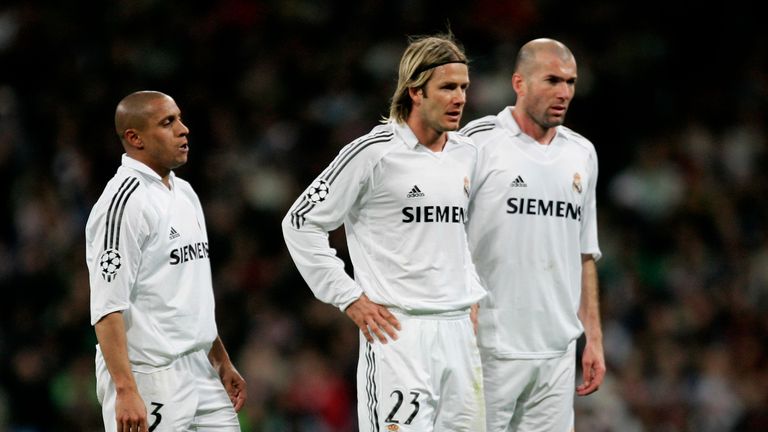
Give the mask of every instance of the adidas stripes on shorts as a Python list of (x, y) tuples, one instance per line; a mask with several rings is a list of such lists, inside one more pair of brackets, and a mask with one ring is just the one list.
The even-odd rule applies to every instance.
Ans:
[(377, 340), (371, 344), (361, 334), (357, 378), (359, 431), (366, 432), (484, 432), (485, 428), (482, 374), (481, 362), (472, 325), (468, 312), (453, 313), (437, 315), (411, 315), (392, 310), (402, 325), (398, 340), (383, 344)]

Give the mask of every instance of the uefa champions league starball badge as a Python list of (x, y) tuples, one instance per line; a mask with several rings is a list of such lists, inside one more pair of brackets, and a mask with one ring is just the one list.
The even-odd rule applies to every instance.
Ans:
[(108, 282), (110, 282), (114, 279), (117, 272), (121, 266), (121, 257), (117, 250), (113, 249), (107, 249), (101, 256), (99, 262), (102, 277)]
[(324, 201), (327, 196), (329, 192), (329, 187), (326, 181), (322, 179), (314, 181), (307, 190), (306, 195), (309, 200), (314, 203), (318, 203)]

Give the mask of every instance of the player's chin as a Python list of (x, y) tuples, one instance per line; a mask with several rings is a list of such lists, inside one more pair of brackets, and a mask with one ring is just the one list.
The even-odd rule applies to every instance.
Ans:
[(444, 131), (455, 131), (459, 129), (460, 125), (460, 116), (454, 119), (452, 118), (450, 119), (445, 121), (442, 126)]
[(551, 114), (548, 117), (548, 123), (552, 125), (549, 127), (559, 126), (563, 124), (564, 124), (567, 110), (562, 110), (562, 111)]
[(186, 164), (188, 160), (188, 156), (186, 153), (179, 155), (175, 158), (174, 163), (175, 166), (171, 167), (171, 169), (174, 169), (182, 166)]

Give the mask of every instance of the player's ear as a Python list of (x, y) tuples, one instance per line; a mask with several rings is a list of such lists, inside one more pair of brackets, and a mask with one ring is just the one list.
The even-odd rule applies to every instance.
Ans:
[(408, 90), (409, 95), (414, 104), (419, 103), (420, 103), (422, 98), (423, 98), (423, 89), (420, 87), (409, 87)]
[(124, 142), (129, 146), (133, 148), (139, 149), (143, 149), (144, 145), (140, 136), (137, 130), (131, 128), (124, 130), (123, 134)]
[(523, 93), (524, 91), (524, 78), (518, 73), (514, 73), (511, 78), (511, 82), (513, 89), (518, 96), (520, 96), (522, 91)]

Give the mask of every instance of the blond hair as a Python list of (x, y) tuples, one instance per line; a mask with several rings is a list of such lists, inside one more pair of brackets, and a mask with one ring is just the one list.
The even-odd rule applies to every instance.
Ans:
[(429, 36), (412, 37), (401, 59), (399, 67), (398, 85), (393, 95), (390, 106), (389, 117), (385, 121), (393, 120), (399, 123), (405, 123), (412, 109), (412, 100), (408, 92), (408, 88), (421, 88), (429, 81), (436, 67), (450, 63), (467, 63), (467, 59), (463, 49), (455, 39), (452, 33)]

